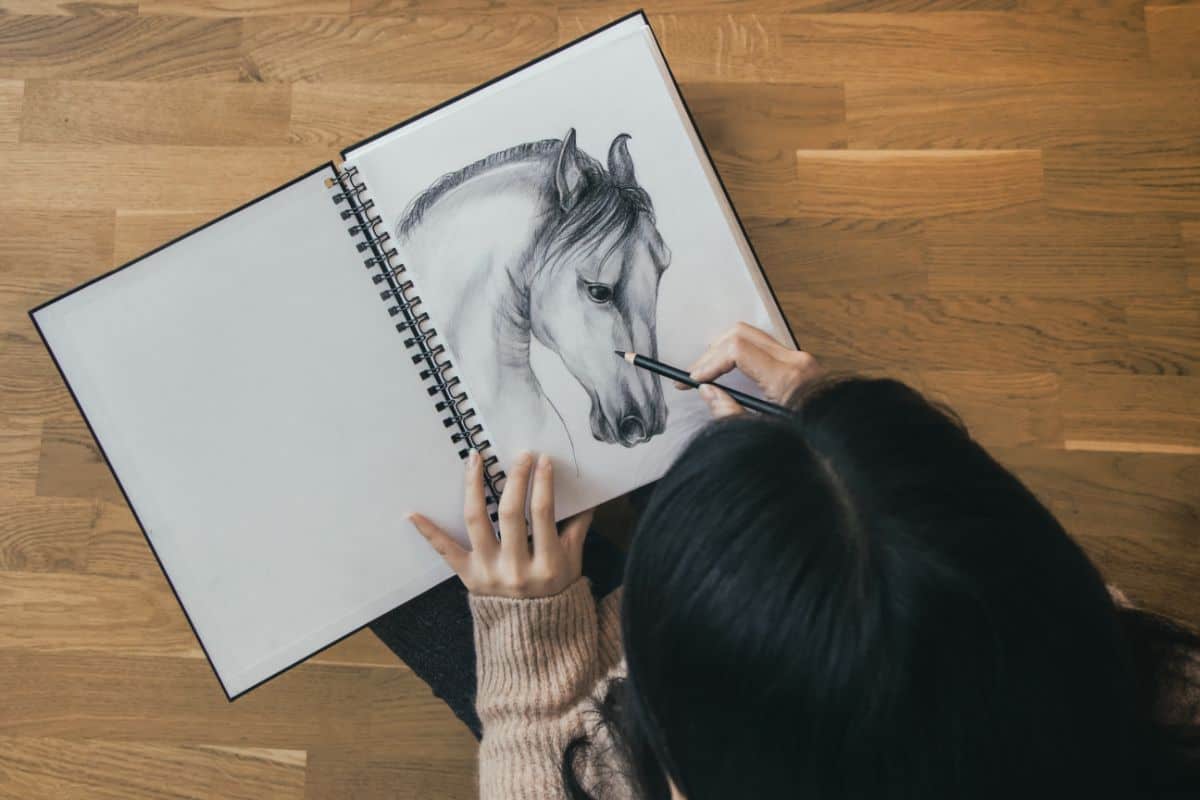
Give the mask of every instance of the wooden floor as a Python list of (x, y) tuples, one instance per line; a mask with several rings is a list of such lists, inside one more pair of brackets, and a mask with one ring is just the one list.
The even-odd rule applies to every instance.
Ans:
[[(1114, 580), (1148, 606), (1200, 621), (1200, 3), (1069, 0), (680, 0), (649, 5), (653, 23), (801, 342), (833, 368), (902, 375), (955, 406), (982, 441), (1035, 488)], [(330, 158), (340, 146), (510, 68), (632, 8), (631, 4), (375, 0), (0, 0), (0, 798), (441, 798), (473, 795), (475, 744), (464, 728), (368, 633), (361, 633), (233, 704), (227, 703), (25, 313), (28, 308)]]

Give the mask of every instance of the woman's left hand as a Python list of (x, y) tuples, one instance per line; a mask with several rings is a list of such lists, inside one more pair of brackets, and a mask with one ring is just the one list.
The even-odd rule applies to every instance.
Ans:
[[(521, 453), (508, 475), (499, 503), (500, 542), (496, 540), (485, 501), (482, 460), (477, 452), (472, 452), (467, 460), (464, 514), (471, 549), (464, 548), (446, 532), (423, 515), (409, 514), (410, 521), (459, 576), (472, 595), (529, 598), (551, 596), (564, 590), (581, 577), (583, 544), (592, 516), (590, 509), (565, 521), (561, 536), (555, 524), (552, 464), (545, 454), (535, 461), (533, 454)], [(528, 535), (526, 516), (526, 494), (531, 494), (529, 508), (532, 537)]]

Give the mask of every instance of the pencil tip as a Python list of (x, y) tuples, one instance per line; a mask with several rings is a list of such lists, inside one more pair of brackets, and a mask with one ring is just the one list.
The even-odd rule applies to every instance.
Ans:
[(619, 356), (623, 358), (624, 358), (626, 354), (624, 351), (614, 350), (614, 353)]

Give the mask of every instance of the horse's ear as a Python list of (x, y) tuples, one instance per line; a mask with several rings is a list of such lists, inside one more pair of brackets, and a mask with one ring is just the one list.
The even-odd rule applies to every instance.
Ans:
[(608, 154), (608, 170), (614, 182), (619, 186), (637, 186), (633, 162), (626, 143), (631, 138), (629, 134), (621, 133), (612, 141)]
[(557, 160), (555, 174), (555, 183), (560, 206), (564, 211), (568, 211), (575, 205), (583, 191), (585, 178), (583, 171), (580, 166), (576, 143), (575, 129), (571, 128), (563, 139), (561, 145)]

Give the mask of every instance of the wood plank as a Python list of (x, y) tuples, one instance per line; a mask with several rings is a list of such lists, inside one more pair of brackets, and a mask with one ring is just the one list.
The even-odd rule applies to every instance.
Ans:
[(1189, 76), (1200, 79), (1200, 9), (1200, 5), (1192, 4), (1158, 5), (1146, 5), (1145, 17), (1151, 55), (1154, 63), (1164, 74)]
[(329, 160), (328, 150), (299, 147), (208, 147), (158, 146), (151, 148), (128, 145), (30, 145), (0, 146), (0, 170), (13, 182), (8, 192), (0, 201), (0, 213), (9, 209), (44, 208), (56, 205), (77, 210), (150, 209), (161, 211), (213, 211), (212, 217), (246, 202)]
[(992, 449), (999, 460), (1018, 474), (1052, 510), (1067, 530), (1078, 538), (1109, 579), (1128, 592), (1134, 600), (1194, 624), (1200, 623), (1200, 599), (1194, 589), (1200, 577), (1200, 498), (1200, 457), (1190, 456), (1126, 453), (1066, 452), (1024, 447)]
[(312, 15), (345, 15), (351, 13), (351, 0), (138, 0), (138, 13), (145, 16), (158, 15), (179, 15), (193, 17), (234, 17)]
[(1129, 338), (1134, 345), (1157, 348), (1162, 351), (1173, 351), (1180, 354), (1180, 363), (1184, 360), (1194, 363), (1200, 356), (1200, 297), (1189, 291), (1187, 294), (1131, 298), (1125, 308), (1126, 321), (1130, 331)]
[[(964, 75), (985, 74), (992, 79), (1020, 80), (1130, 78), (1152, 74), (1145, 33), (1110, 19), (1093, 20), (1048, 14), (966, 11), (949, 14), (916, 12), (899, 15), (884, 13), (759, 15), (703, 13), (651, 14), (651, 22), (677, 78), (683, 81), (715, 80), (745, 82), (795, 80), (796, 76), (819, 82), (878, 80), (881, 74), (898, 81), (958, 80)], [(559, 40), (564, 43), (608, 19), (602, 11), (564, 11), (560, 16)]]
[(124, 505), (124, 498), (99, 448), (80, 415), (76, 414), (47, 418), (44, 424), (38, 473), (37, 495), (45, 497), (97, 499)]
[(1181, 223), (1180, 229), (1188, 264), (1188, 287), (1194, 291), (1200, 291), (1200, 221), (1185, 221)]
[(101, 513), (99, 504), (94, 501), (75, 499), (39, 498), (4, 492), (0, 494), (0, 570), (19, 570), (29, 572), (56, 571), (77, 572), (85, 570), (92, 533)]
[(1058, 81), (921, 82), (912, 84), (883, 79), (849, 82), (845, 88), (850, 148), (993, 148), (1010, 149), (1081, 145), (1103, 148), (1126, 145), (1172, 150), (1194, 145), (1200, 124), (1200, 82), (1190, 80)]
[(351, 17), (255, 17), (244, 20), (241, 50), (243, 72), (250, 80), (380, 83), (400, 82), (481, 83), (554, 47), (557, 33), (553, 17), (540, 13), (495, 14), (473, 16)]
[[(112, 210), (79, 211), (67, 208), (59, 209), (52, 202), (42, 207), (4, 213), (4, 234), (0, 239), (0, 321), (6, 331), (28, 335), (33, 331), (26, 314), (29, 309), (103, 271), (112, 260), (114, 217)], [(53, 246), (48, 246), (51, 231), (53, 231)]]
[(0, 0), (0, 15), (50, 15), (73, 16), (109, 15), (137, 15), (137, 0)]
[(476, 773), (477, 763), (471, 747), (463, 747), (464, 755), (455, 761), (445, 757), (434, 760), (413, 757), (402, 751), (386, 754), (368, 753), (357, 749), (322, 744), (308, 751), (307, 800), (330, 800), (347, 797), (366, 800), (423, 800), (430, 797), (470, 800), (479, 796)]
[[(793, 13), (878, 12), (895, 13), (957, 11), (1007, 10), (1019, 7), (1017, 0), (657, 0), (650, 9), (654, 15), (679, 14), (748, 14), (771, 15)], [(639, 8), (637, 4), (628, 0), (567, 0), (559, 3), (560, 14), (569, 19), (581, 14), (600, 16), (605, 13), (614, 19)]]
[(6, 775), (0, 796), (15, 798), (53, 797), (62, 800), (148, 798), (179, 800), (208, 798), (302, 800), (305, 789), (306, 752), (299, 750), (275, 750), (251, 747), (223, 748), (202, 745), (174, 746), (155, 743), (120, 743), (3, 736), (0, 740), (0, 773)]
[[(31, 497), (35, 492), (40, 451), (42, 420), (35, 415), (15, 415), (0, 410), (0, 491), (6, 496), (14, 498)], [(0, 394), (6, 400), (7, 394)]]
[(1105, 0), (1101, 3), (1094, 0), (1018, 0), (1016, 8), (1021, 11), (1027, 11), (1056, 15), (1069, 18), (1121, 23), (1135, 30), (1143, 30), (1145, 26), (1144, 15), (1145, 0)]
[(992, 78), (1032, 80), (1078, 76), (1094, 79), (1107, 76), (1123, 78), (1149, 74), (1145, 39), (1141, 32), (1117, 23), (1025, 13), (964, 12), (951, 14), (917, 13), (898, 16), (886, 14), (796, 15), (783, 18), (780, 30), (781, 45), (787, 55), (782, 64), (790, 71), (816, 75), (834, 74), (845, 80), (874, 79), (884, 73), (897, 80), (959, 79), (965, 74), (985, 74)]
[(932, 400), (952, 409), (966, 425), (974, 438), (988, 448), (1033, 445), (1052, 448), (1062, 447), (1063, 437), (1062, 408), (1059, 375), (1047, 372), (989, 372), (981, 370), (907, 370), (901, 367), (892, 367), (879, 372), (902, 380), (920, 391)]
[(39, 573), (8, 570), (0, 572), (0, 604), (4, 621), (0, 628), (0, 649), (16, 649), (46, 652), (85, 652), (197, 659), (204, 658), (201, 649), (166, 582), (69, 573)]
[(23, 99), (24, 85), (22, 81), (16, 80), (0, 80), (0, 144), (17, 143), (21, 122), (21, 114)]
[(238, 76), (240, 27), (239, 20), (199, 20), (182, 17), (138, 17), (125, 14), (75, 16), (0, 16), (0, 78), (74, 78), (92, 80), (157, 80), (207, 77), (232, 80)]
[[(27, 317), (6, 332), (7, 338), (0, 342), (0, 394), (5, 412), (35, 422), (39, 428), (43, 417), (79, 414), (50, 356)], [(39, 463), (35, 456), (35, 467)]]
[(1111, 215), (1151, 213), (1200, 216), (1200, 137), (1192, 137), (1190, 146), (1174, 150), (1148, 149), (1134, 145), (1119, 147), (1112, 145), (1044, 149), (1046, 203), (1050, 208)]
[(165, 578), (130, 508), (121, 500), (120, 502), (106, 501), (97, 501), (98, 515), (89, 532), (86, 554), (86, 572), (98, 576), (137, 578), (165, 583)]
[(31, 80), (26, 85), (20, 141), (36, 143), (218, 145), (287, 145), (291, 93), (286, 85), (205, 84), (200, 82), (160, 83)]
[[(536, 11), (545, 13), (548, 8), (556, 10), (559, 6), (558, 2), (549, 3), (544, 0), (453, 0), (449, 3), (445, 0), (351, 0), (351, 16), (402, 16), (443, 12), (451, 8), (463, 14), (487, 14), (499, 11), (514, 12)], [(616, 0), (605, 7), (611, 9), (611, 20), (635, 11), (639, 7), (624, 0)]]
[(1200, 368), (1195, 346), (1134, 339), (1125, 315), (1126, 304), (1111, 298), (1075, 298), (943, 293), (938, 295), (780, 291), (779, 296), (799, 338), (833, 369), (859, 370), (899, 366), (913, 369), (1048, 372), (1071, 370), (1075, 372), (1120, 375), (1195, 375)]
[(1040, 210), (1043, 197), (1042, 165), (1039, 150), (996, 151), (820, 151), (806, 150), (797, 152), (794, 184), (789, 187), (762, 182), (752, 187), (749, 213), (779, 216), (821, 216), (862, 219), (931, 218), (982, 213), (1008, 213)]
[(752, 243), (774, 288), (780, 291), (848, 291), (867, 284), (877, 291), (916, 293), (927, 289), (924, 250), (920, 223), (909, 221), (892, 221), (748, 217), (744, 219)]
[(1116, 226), (1102, 219), (1046, 216), (1017, 222), (991, 219), (928, 223), (924, 227), (929, 287), (933, 291), (996, 293), (1019, 292), (1024, 295), (1101, 296), (1165, 295), (1187, 290), (1187, 270), (1176, 222), (1162, 218), (1145, 218), (1130, 226)]
[(473, 88), (471, 83), (414, 83), (369, 85), (356, 83), (297, 83), (292, 86), (292, 111), (288, 137), (292, 143), (337, 148), (347, 147), (365, 138)]
[(203, 659), (113, 655), (102, 653), (38, 652), (26, 649), (0, 649), (0, 687), (6, 698), (5, 714), (0, 716), (0, 735), (186, 744), (202, 741), (214, 745), (308, 750), (315, 742), (340, 747), (352, 745), (359, 753), (408, 754), (408, 759), (461, 762), (463, 752), (474, 753), (473, 739), (468, 731), (409, 670), (308, 664), (294, 668), (230, 704), (208, 665)]
[(846, 139), (845, 110), (842, 86), (838, 84), (773, 83), (744, 85), (694, 82), (681, 86), (681, 92), (708, 147), (716, 151), (732, 153), (845, 147)]
[[(0, 321), (5, 335), (0, 341), (0, 403), (7, 414), (35, 417), (22, 420), (40, 427), (40, 415), (73, 413), (73, 405), (27, 313), (33, 306), (79, 282), (82, 276), (101, 269), (110, 257), (112, 236), (112, 212), (53, 211), (53, 204), (34, 210), (5, 214), (5, 236), (0, 238)], [(48, 231), (54, 231), (54, 246), (48, 246)], [(36, 452), (32, 467), (37, 468)]]
[(1174, 375), (1127, 375), (1071, 374), (1063, 378), (1064, 426), (1065, 445), (1069, 448), (1094, 450), (1114, 447), (1120, 451), (1200, 453), (1200, 378)]
[[(0, 569), (0, 610), (4, 611), (0, 628), (0, 649), (17, 649), (44, 652), (86, 652), (166, 658), (204, 659), (203, 652), (164, 576), (156, 567), (153, 575), (122, 577), (67, 570), (36, 571), (13, 568)], [(404, 670), (404, 664), (368, 630), (362, 630), (309, 659), (307, 663), (341, 667)], [(92, 520), (81, 521), (71, 543), (85, 548), (101, 512), (95, 502), (91, 506)], [(130, 532), (131, 539), (136, 534), (150, 564), (154, 560), (141, 534)], [(26, 504), (27, 514), (38, 509), (34, 504)], [(70, 554), (77, 560), (82, 552), (74, 552)], [(45, 525), (37, 529), (46, 534)], [(66, 552), (64, 544), (58, 552)]]

